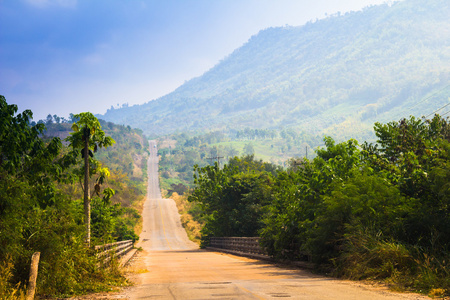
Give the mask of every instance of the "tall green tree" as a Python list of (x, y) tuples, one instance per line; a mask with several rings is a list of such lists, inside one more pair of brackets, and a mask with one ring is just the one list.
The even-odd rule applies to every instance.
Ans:
[(270, 186), (277, 169), (274, 165), (255, 160), (253, 156), (249, 155), (241, 158), (235, 157), (231, 159), (221, 170), (216, 162), (213, 166), (208, 166), (201, 168), (194, 166), (194, 174), (195, 189), (187, 200), (198, 202), (204, 213), (207, 222), (202, 230), (202, 245), (207, 245), (210, 236), (255, 236), (262, 225), (261, 220), (265, 206), (270, 202)]
[(362, 153), (366, 164), (379, 174), (381, 174), (400, 190), (403, 195), (417, 200), (417, 206), (405, 222), (407, 229), (401, 238), (405, 243), (418, 244), (432, 252), (441, 251), (441, 249), (448, 249), (450, 245), (449, 222), (448, 182), (450, 150), (450, 122), (436, 114), (431, 120), (411, 118), (385, 124), (376, 123), (374, 129), (378, 139), (378, 144), (364, 144)]
[[(84, 220), (86, 233), (85, 240), (86, 244), (90, 247), (90, 232), (91, 222), (90, 195), (89, 180), (94, 171), (90, 172), (91, 159), (94, 166), (98, 165), (94, 159), (93, 153), (97, 151), (98, 148), (106, 148), (113, 145), (115, 142), (112, 138), (105, 135), (97, 118), (91, 112), (84, 112), (73, 116), (77, 121), (72, 126), (73, 133), (67, 139), (75, 154), (80, 151), (81, 156), (84, 160), (84, 172), (83, 176), (84, 180), (83, 188), (84, 192), (84, 210), (85, 216)], [(103, 182), (104, 178), (110, 173), (104, 169), (98, 170), (100, 175), (95, 186), (95, 192), (99, 195), (100, 186)]]
[(323, 205), (324, 196), (331, 194), (333, 183), (342, 183), (352, 177), (353, 169), (357, 168), (360, 164), (358, 145), (357, 140), (350, 140), (346, 142), (336, 144), (332, 138), (324, 137), (326, 148), (317, 150), (317, 157), (311, 161), (307, 160), (298, 161), (288, 170), (279, 173), (272, 189), (274, 199), (267, 209), (267, 213), (263, 218), (264, 225), (260, 232), (262, 244), (270, 255), (292, 259), (302, 259), (303, 254), (312, 254), (307, 243), (314, 232), (319, 214)]

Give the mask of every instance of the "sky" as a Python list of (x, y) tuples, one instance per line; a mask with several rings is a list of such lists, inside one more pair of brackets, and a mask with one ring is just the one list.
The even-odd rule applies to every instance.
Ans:
[(145, 103), (170, 93), (186, 81), (201, 75), (245, 43), (264, 28), (286, 26), (300, 26), (311, 20), (321, 19), (333, 13), (361, 10), (365, 6), (382, 4), (385, 0), (180, 0), (94, 0), (0, 0), (0, 92), (9, 104), (17, 104), (20, 112), (31, 108), (35, 120), (44, 119), (49, 114), (67, 118), (70, 113), (90, 112), (104, 114), (108, 108)]

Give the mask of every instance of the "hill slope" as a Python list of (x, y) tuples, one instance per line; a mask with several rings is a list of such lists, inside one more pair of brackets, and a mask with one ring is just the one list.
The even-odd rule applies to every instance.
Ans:
[(375, 121), (386, 121), (411, 114), (426, 115), (449, 102), (450, 85), (450, 3), (446, 0), (408, 0), (388, 5), (372, 6), (361, 11), (337, 15), (298, 27), (270, 28), (262, 31), (202, 76), (189, 81), (168, 95), (142, 105), (110, 110), (99, 118), (141, 128), (148, 135), (159, 135), (176, 131), (250, 127), (263, 128), (293, 127), (318, 133), (340, 134), (344, 131), (362, 138)]

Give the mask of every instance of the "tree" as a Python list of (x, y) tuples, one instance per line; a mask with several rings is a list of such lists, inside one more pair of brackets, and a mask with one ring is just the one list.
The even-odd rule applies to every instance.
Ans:
[(253, 155), (255, 152), (254, 148), (252, 143), (249, 143), (244, 146), (243, 151), (245, 155)]
[(448, 185), (450, 149), (450, 122), (437, 114), (431, 120), (412, 118), (402, 119), (398, 122), (392, 122), (385, 124), (376, 123), (374, 129), (378, 139), (378, 144), (364, 144), (362, 153), (366, 164), (379, 174), (383, 174), (392, 184), (398, 187), (402, 194), (417, 201), (417, 205), (405, 223), (408, 227), (405, 231), (405, 236), (401, 238), (404, 242), (419, 245), (424, 248), (428, 248), (430, 252), (438, 252), (441, 248), (448, 249), (450, 242), (449, 210)]
[[(101, 129), (100, 121), (90, 112), (86, 112), (74, 115), (72, 119), (77, 119), (77, 122), (73, 123), (72, 127), (73, 133), (66, 140), (70, 142), (74, 154), (79, 154), (77, 153), (81, 148), (81, 156), (84, 160), (84, 182), (83, 186), (84, 194), (84, 208), (85, 218), (84, 220), (86, 233), (85, 240), (86, 244), (90, 247), (90, 226), (91, 222), (90, 213), (90, 202), (89, 179), (92, 174), (90, 171), (90, 158), (95, 166), (96, 164), (93, 157), (93, 152), (96, 152), (98, 148), (106, 147), (106, 148), (114, 144), (115, 142), (111, 137), (107, 137)], [(100, 185), (109, 173), (105, 168), (98, 170), (100, 175), (95, 186), (95, 192), (99, 195)]]
[(201, 168), (194, 166), (194, 178), (195, 188), (188, 198), (191, 202), (195, 201), (199, 204), (203, 211), (206, 223), (202, 230), (202, 246), (207, 245), (210, 236), (256, 236), (262, 224), (261, 219), (265, 207), (270, 201), (270, 186), (277, 168), (274, 165), (255, 160), (252, 155), (239, 158), (237, 157), (230, 159), (229, 163), (224, 165), (223, 169), (220, 169), (217, 162), (212, 166), (208, 166)]
[(48, 125), (53, 123), (53, 116), (50, 114), (49, 113), (46, 119), (46, 124)]
[(59, 138), (54, 138), (46, 144), (38, 137), (45, 131), (45, 125), (41, 123), (31, 126), (32, 113), (29, 109), (16, 115), (18, 109), (17, 105), (8, 105), (4, 96), (0, 96), (0, 169), (4, 170), (10, 175), (14, 175), (32, 181), (33, 186), (47, 182), (47, 177), (58, 176), (61, 172), (60, 165), (54, 162), (60, 151), (62, 146)]
[(264, 225), (260, 231), (261, 241), (269, 254), (280, 258), (301, 259), (304, 254), (311, 255), (315, 261), (316, 253), (311, 251), (310, 245), (311, 234), (315, 234), (316, 230), (317, 218), (322, 210), (324, 197), (330, 195), (333, 186), (341, 184), (353, 176), (353, 172), (358, 169), (360, 162), (360, 154), (357, 141), (353, 140), (337, 144), (329, 137), (324, 137), (326, 148), (317, 150), (317, 157), (311, 161), (305, 160), (296, 165), (292, 160), (291, 169), (287, 171), (279, 172), (272, 188), (273, 200), (267, 209), (267, 213), (262, 217)]
[(56, 115), (53, 115), (54, 122), (55, 121), (58, 125), (61, 121), (61, 118), (55, 114)]

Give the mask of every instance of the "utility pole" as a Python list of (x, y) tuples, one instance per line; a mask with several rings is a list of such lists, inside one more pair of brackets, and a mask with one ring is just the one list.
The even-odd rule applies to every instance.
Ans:
[(306, 146), (306, 159), (308, 159), (308, 146)]
[(169, 152), (170, 166), (170, 170), (173, 171), (173, 158), (171, 154), (171, 147), (169, 144)]
[(221, 157), (217, 156), (216, 157), (206, 158), (209, 160), (217, 160), (217, 162), (220, 169), (220, 159), (222, 159), (225, 157)]

